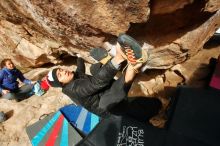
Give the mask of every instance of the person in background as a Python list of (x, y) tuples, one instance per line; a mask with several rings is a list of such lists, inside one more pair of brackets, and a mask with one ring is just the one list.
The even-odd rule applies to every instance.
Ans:
[[(25, 78), (20, 70), (16, 68), (12, 60), (7, 58), (2, 60), (0, 66), (1, 64), (0, 77), (0, 92), (3, 98), (11, 100), (14, 99), (18, 101), (22, 100), (31, 96), (33, 93), (31, 92), (33, 87), (34, 82)], [(16, 80), (18, 79), (26, 85), (22, 85), (24, 86), (19, 87), (19, 82)]]

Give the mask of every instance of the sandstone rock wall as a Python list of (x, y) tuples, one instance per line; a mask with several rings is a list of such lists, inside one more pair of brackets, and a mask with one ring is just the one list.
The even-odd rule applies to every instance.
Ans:
[(56, 64), (62, 61), (61, 54), (66, 54), (73, 55), (77, 52), (82, 53), (84, 58), (91, 63), (92, 59), (88, 56), (88, 51), (93, 47), (102, 46), (103, 41), (114, 40), (118, 34), (127, 32), (139, 41), (143, 43), (148, 43), (152, 45), (154, 49), (152, 53), (152, 60), (149, 64), (151, 68), (169, 68), (188, 59), (191, 56), (195, 55), (198, 51), (210, 37), (214, 33), (216, 28), (219, 27), (219, 11), (220, 5), (218, 0), (208, 0), (204, 1), (196, 0), (166, 0), (162, 1), (156, 0), (102, 0), (91, 0), (93, 1), (84, 0), (10, 0), (0, 2), (0, 42), (1, 52), (0, 59), (7, 57), (11, 57), (15, 60), (17, 65), (28, 67), (37, 67), (50, 62)]
[[(101, 45), (104, 39), (112, 35), (117, 35), (128, 30), (131, 22), (136, 23), (146, 22), (149, 15), (150, 10), (148, 6), (148, 0), (131, 1), (121, 0), (117, 1), (107, 0), (95, 0), (91, 1), (85, 0), (75, 0), (73, 1), (65, 0), (10, 0), (8, 1), (0, 1), (1, 34), (1, 48), (5, 53), (0, 57), (11, 57), (15, 60), (26, 62), (25, 67), (38, 66), (50, 62), (55, 63), (59, 62), (59, 56), (64, 53), (72, 55), (77, 52), (85, 52), (84, 55), (92, 47)], [(28, 55), (30, 54), (25, 52), (31, 52), (32, 50), (36, 50), (33, 54), (33, 58)], [(17, 48), (23, 48), (23, 51)], [(26, 42), (25, 47), (23, 42)]]

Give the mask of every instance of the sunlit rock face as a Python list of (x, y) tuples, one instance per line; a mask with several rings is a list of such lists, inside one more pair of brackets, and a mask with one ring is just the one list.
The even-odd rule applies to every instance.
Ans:
[(21, 65), (20, 61), (25, 62), (25, 67), (38, 66), (49, 62), (56, 63), (60, 62), (59, 56), (66, 53), (72, 55), (81, 52), (88, 61), (87, 54), (91, 47), (97, 46), (101, 46), (104, 40), (118, 35), (120, 33), (126, 32), (129, 28), (131, 23), (142, 23), (146, 22), (150, 13), (149, 2), (148, 0), (137, 0), (133, 1), (119, 0), (116, 1), (112, 0), (94, 0), (90, 1), (86, 0), (9, 0), (0, 2), (0, 13), (1, 21), (0, 25), (1, 29), (1, 38), (0, 43), (2, 52), (1, 54), (1, 58), (10, 57), (18, 61), (17, 64)]
[(176, 64), (181, 63), (197, 53), (214, 32), (219, 25), (219, 12), (217, 12), (220, 7), (218, 0), (201, 1), (197, 0), (141, 0), (94, 0), (90, 1), (86, 0), (9, 0), (0, 2), (0, 34), (0, 41), (1, 53), (0, 58), (9, 57), (16, 61), (17, 65), (28, 67), (36, 67), (50, 62), (56, 64), (62, 61), (62, 54), (74, 55), (76, 53), (81, 53), (86, 60), (91, 62), (91, 58), (88, 55), (88, 51), (93, 47), (98, 47), (102, 46), (103, 41), (114, 40), (121, 33), (128, 33), (142, 43), (149, 43), (152, 47), (151, 56), (146, 68), (169, 68)]

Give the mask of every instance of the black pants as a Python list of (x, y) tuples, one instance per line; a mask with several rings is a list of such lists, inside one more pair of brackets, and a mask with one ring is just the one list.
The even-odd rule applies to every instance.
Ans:
[[(109, 110), (114, 106), (123, 100), (125, 100), (127, 97), (128, 92), (131, 86), (131, 84), (126, 84), (125, 82), (125, 78), (123, 74), (119, 79), (115, 80), (113, 79), (112, 83), (105, 89), (106, 90), (99, 95), (101, 95), (100, 98), (98, 108), (105, 110)], [(90, 69), (90, 71), (92, 75), (97, 74), (102, 66), (101, 62), (96, 64), (93, 64)]]

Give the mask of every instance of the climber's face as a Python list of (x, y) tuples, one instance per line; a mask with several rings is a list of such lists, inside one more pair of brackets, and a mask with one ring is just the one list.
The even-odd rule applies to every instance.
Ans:
[(65, 84), (69, 83), (73, 78), (74, 77), (74, 73), (65, 69), (63, 69), (59, 68), (56, 73), (58, 79), (60, 83)]

